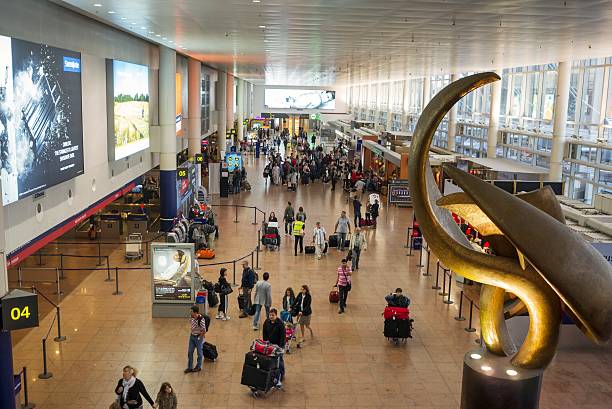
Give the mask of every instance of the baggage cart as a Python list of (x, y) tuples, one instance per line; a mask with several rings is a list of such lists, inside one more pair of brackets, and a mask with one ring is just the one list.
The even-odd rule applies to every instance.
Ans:
[(131, 233), (126, 239), (126, 247), (125, 258), (128, 262), (142, 258), (143, 254), (142, 245), (142, 234), (138, 233)]

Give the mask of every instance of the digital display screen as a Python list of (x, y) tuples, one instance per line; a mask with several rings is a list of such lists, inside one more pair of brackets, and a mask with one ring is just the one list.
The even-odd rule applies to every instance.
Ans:
[(227, 153), (226, 156), (227, 170), (231, 172), (235, 171), (238, 167), (238, 169), (242, 169), (242, 159), (241, 154), (237, 153)]
[(146, 149), (150, 147), (149, 134), (149, 71), (147, 66), (114, 60), (107, 60), (107, 70), (112, 71), (106, 77), (113, 82), (108, 85), (112, 94), (113, 105), (112, 110), (112, 126), (109, 130), (111, 143), (109, 145), (109, 156), (111, 160), (118, 160), (129, 156)]
[(3, 187), (2, 204), (6, 205), (73, 178), (84, 172), (81, 88), (81, 57), (80, 53), (8, 37), (0, 36), (0, 175)]
[(162, 301), (190, 301), (192, 298), (192, 252), (189, 248), (161, 247), (153, 247), (152, 266), (154, 293), (154, 299)]
[(310, 109), (331, 110), (335, 109), (335, 91), (327, 90), (282, 89), (268, 88), (265, 91), (265, 103), (266, 108), (281, 109)]

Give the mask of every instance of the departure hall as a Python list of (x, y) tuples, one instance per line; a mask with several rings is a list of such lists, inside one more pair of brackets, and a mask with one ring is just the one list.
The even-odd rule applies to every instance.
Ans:
[(331, 409), (611, 409), (612, 402), (612, 1), (606, 0), (431, 0), (329, 0), (325, 1), (221, 0), (0, 0), (0, 409), (252, 409), (256, 408)]

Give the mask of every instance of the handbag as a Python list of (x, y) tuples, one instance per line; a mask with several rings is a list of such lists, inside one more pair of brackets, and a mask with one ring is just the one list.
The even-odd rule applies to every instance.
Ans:
[(329, 295), (329, 302), (332, 303), (338, 303), (339, 301), (339, 293), (336, 286), (335, 285)]
[(228, 295), (232, 293), (233, 291), (233, 287), (232, 289), (231, 285), (226, 285), (221, 288), (221, 293), (224, 295)]
[(345, 287), (347, 292), (350, 292), (352, 288), (352, 284), (348, 279), (348, 278), (344, 272), (344, 270), (343, 269), (343, 274), (345, 278), (347, 283)]

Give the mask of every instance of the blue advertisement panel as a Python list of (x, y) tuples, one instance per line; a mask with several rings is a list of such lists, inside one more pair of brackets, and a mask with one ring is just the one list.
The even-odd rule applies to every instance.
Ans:
[(231, 152), (233, 153), (227, 153), (225, 159), (226, 164), (227, 162), (227, 168), (229, 172), (232, 172), (236, 170), (236, 168), (241, 169), (243, 165), (242, 162), (242, 158), (241, 154)]

